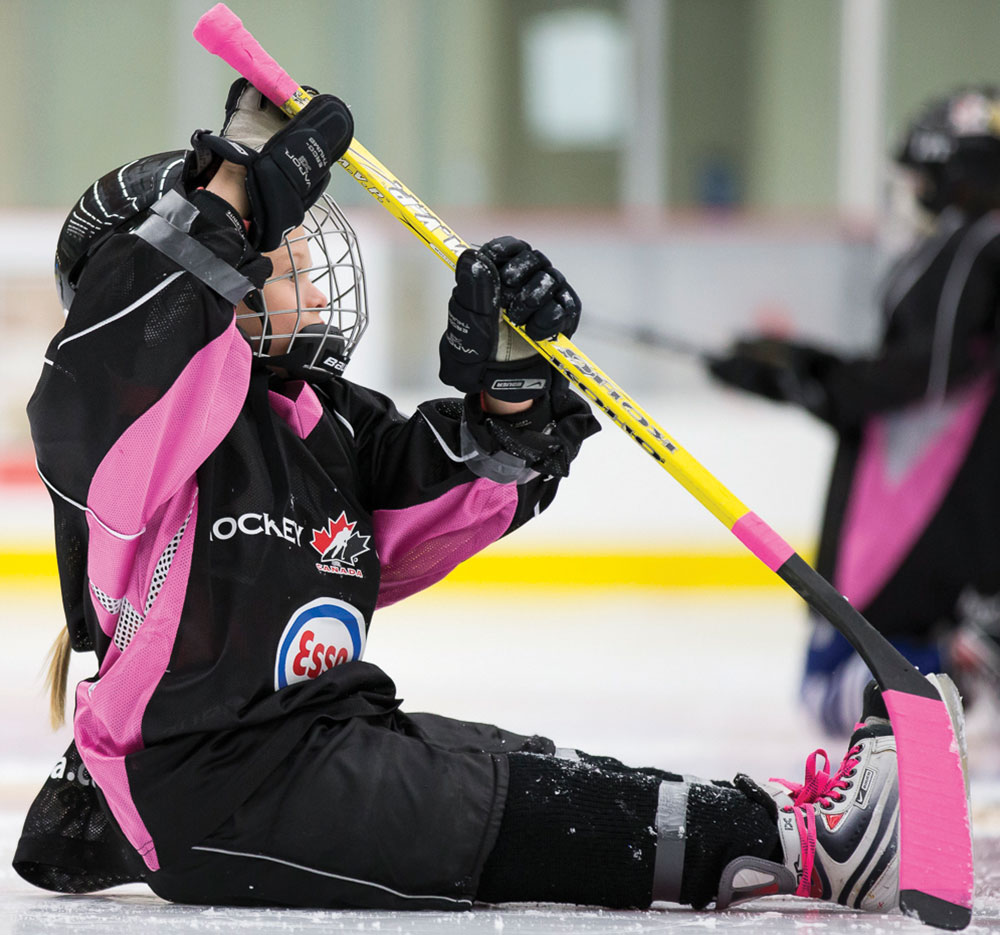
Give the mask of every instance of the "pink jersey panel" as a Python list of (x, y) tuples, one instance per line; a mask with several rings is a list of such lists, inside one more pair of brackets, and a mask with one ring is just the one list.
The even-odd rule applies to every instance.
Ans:
[(948, 711), (942, 701), (890, 690), (883, 695), (898, 742), (898, 765), (901, 803), (900, 832), (901, 867), (899, 888), (918, 890), (961, 906), (971, 907), (973, 887), (972, 849), (963, 771)]
[[(165, 394), (132, 424), (112, 446), (96, 470), (88, 492), (87, 505), (100, 522), (118, 535), (132, 536), (141, 533), (151, 514), (174, 495), (223, 439), (233, 425), (246, 397), (251, 350), (235, 325), (235, 318), (226, 330), (194, 355)], [(103, 553), (92, 557), (89, 566), (92, 573), (120, 575), (118, 555), (113, 556), (111, 569), (103, 567)]]
[(459, 564), (502, 536), (512, 521), (517, 505), (517, 486), (512, 484), (501, 485), (484, 477), (454, 488), (432, 501), (397, 510), (376, 510), (373, 517), (376, 546), (382, 567), (381, 584), (377, 607), (386, 606), (425, 588), (444, 577)]
[(295, 395), (288, 396), (272, 391), (268, 392), (271, 407), (293, 430), (299, 438), (304, 439), (314, 430), (323, 413), (323, 407), (311, 386), (301, 380), (286, 384), (286, 388)]
[(121, 599), (125, 594), (132, 578), (135, 558), (139, 545), (139, 537), (122, 538), (113, 534), (96, 520), (93, 514), (88, 514), (88, 572), (91, 601), (103, 632), (110, 637), (117, 626)]
[(197, 503), (197, 486), (193, 476), (168, 506), (158, 529), (147, 533), (151, 538), (149, 569), (137, 569), (137, 580), (147, 580), (154, 566), (183, 528), (162, 586), (147, 609), (148, 590), (142, 595), (130, 590), (128, 596), (146, 616), (122, 654), (113, 646), (106, 656), (97, 682), (82, 682), (77, 686), (74, 732), (79, 752), (126, 836), (152, 870), (159, 866), (152, 840), (133, 803), (124, 764), (125, 755), (142, 747), (141, 722), (148, 702), (168, 666), (186, 594), (195, 534)]

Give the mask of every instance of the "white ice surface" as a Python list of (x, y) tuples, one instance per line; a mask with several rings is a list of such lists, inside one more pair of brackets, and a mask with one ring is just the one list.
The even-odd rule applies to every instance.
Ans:
[[(821, 745), (839, 762), (843, 742), (823, 737), (797, 713), (793, 700), (804, 636), (801, 606), (793, 596), (776, 593), (715, 595), (597, 591), (584, 594), (466, 591), (445, 586), (379, 613), (365, 655), (393, 675), (406, 708), (494, 722), (516, 731), (545, 733), (560, 743), (642, 764), (711, 777), (731, 777), (738, 769), (759, 778), (800, 777), (806, 755)], [(632, 933), (673, 931), (839, 933), (919, 932), (923, 926), (899, 915), (868, 916), (809, 901), (773, 897), (732, 913), (695, 912), (677, 907), (645, 912), (616, 912), (561, 906), (528, 906), (460, 913), (334, 912), (183, 907), (162, 902), (140, 885), (92, 896), (58, 897), (33, 889), (14, 874), (9, 863), (26, 806), (69, 737), (48, 732), (41, 682), (42, 657), (60, 622), (55, 595), (30, 592), (0, 594), (0, 862), (0, 933), (148, 933), (235, 932), (276, 933), (348, 932), (459, 935), (466, 933)], [(995, 711), (969, 717), (978, 864), (977, 915), (969, 932), (1000, 932), (1000, 792)], [(75, 676), (89, 675), (87, 660), (78, 660)]]

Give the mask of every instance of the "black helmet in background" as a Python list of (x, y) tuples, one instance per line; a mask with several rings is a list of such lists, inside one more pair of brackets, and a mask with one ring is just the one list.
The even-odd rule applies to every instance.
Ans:
[(952, 204), (973, 214), (1000, 206), (1000, 91), (991, 86), (962, 88), (945, 98), (928, 103), (910, 125), (895, 157), (899, 164), (915, 172), (920, 180), (916, 196), (921, 205), (936, 215)]

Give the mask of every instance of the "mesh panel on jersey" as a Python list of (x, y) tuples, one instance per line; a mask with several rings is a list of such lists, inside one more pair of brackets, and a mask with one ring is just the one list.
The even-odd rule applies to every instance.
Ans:
[[(106, 265), (102, 271), (102, 291), (104, 302), (99, 306), (94, 305), (96, 310), (105, 309), (123, 308), (130, 304), (134, 297), (135, 285), (135, 265), (130, 255), (108, 268)], [(82, 284), (86, 275), (86, 268), (81, 279)]]
[(621, 908), (649, 908), (656, 847), (655, 817), (658, 804), (660, 778), (635, 770), (608, 770), (586, 763), (530, 754), (511, 754), (508, 758), (510, 769), (509, 789), (497, 842), (485, 865), (476, 898), (489, 902), (549, 901)]
[(158, 560), (154, 569), (144, 610), (147, 615), (166, 580), (169, 569), (178, 549), (191, 515), (190, 511), (181, 527), (167, 545)]
[(190, 511), (181, 527), (168, 543), (158, 559), (153, 573), (143, 615), (138, 612), (126, 597), (114, 602), (92, 583), (92, 587), (106, 609), (114, 613), (112, 606), (116, 603), (120, 605), (120, 617), (113, 636), (113, 641), (120, 651), (124, 652), (148, 614), (165, 582), (171, 565), (176, 554), (191, 515)]
[(113, 599), (108, 595), (92, 581), (90, 583), (91, 589), (94, 595), (103, 608), (111, 614), (118, 614), (121, 609), (123, 599)]
[(122, 599), (120, 616), (113, 635), (113, 641), (120, 651), (124, 652), (141, 625), (144, 619), (126, 598)]
[(50, 775), (29, 809), (12, 864), (21, 877), (38, 887), (64, 893), (85, 893), (143, 879), (143, 867), (135, 852), (109, 818), (78, 754), (75, 744), (71, 744), (59, 768)]
[(195, 285), (195, 281), (190, 277), (184, 277), (169, 292), (169, 300), (160, 299), (164, 293), (157, 294), (148, 304), (143, 332), (144, 343), (148, 347), (155, 347), (169, 340), (177, 329), (184, 327), (185, 321), (200, 309), (202, 300)]

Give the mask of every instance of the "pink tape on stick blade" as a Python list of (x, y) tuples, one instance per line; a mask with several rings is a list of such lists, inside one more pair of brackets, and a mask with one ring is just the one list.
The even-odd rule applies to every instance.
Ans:
[[(898, 742), (900, 796), (907, 798), (907, 808), (900, 818), (900, 846), (902, 855), (910, 850), (935, 857), (920, 864), (904, 860), (900, 869), (899, 889), (923, 892), (959, 906), (972, 907), (974, 880), (968, 813), (961, 756), (947, 708), (941, 701), (887, 689), (883, 695)], [(944, 816), (945, 820), (932, 823), (922, 820), (928, 814)]]
[(223, 3), (218, 3), (200, 18), (193, 31), (194, 38), (210, 52), (219, 56), (239, 73), (245, 77), (265, 96), (279, 107), (283, 107), (291, 99), (296, 97), (298, 85), (264, 49), (246, 29), (239, 17)]

